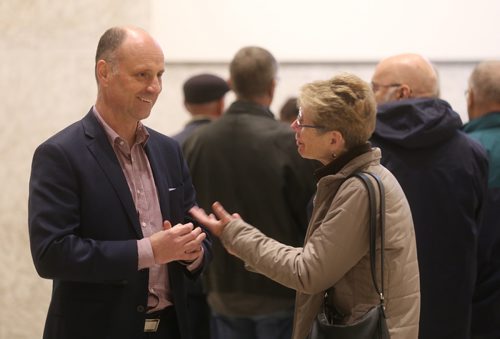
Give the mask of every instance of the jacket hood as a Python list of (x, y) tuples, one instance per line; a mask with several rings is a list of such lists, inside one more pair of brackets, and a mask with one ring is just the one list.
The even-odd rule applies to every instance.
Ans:
[(380, 105), (378, 108), (376, 128), (373, 134), (375, 138), (380, 138), (398, 145), (402, 147), (412, 149), (432, 146), (438, 144), (448, 139), (461, 128), (462, 124), (460, 116), (451, 107), (447, 102), (440, 99), (419, 98), (398, 101)]

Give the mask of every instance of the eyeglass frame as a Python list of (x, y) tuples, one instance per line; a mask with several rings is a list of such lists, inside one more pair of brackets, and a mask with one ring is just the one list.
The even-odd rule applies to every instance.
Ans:
[(381, 84), (376, 84), (378, 83), (371, 82), (371, 86), (372, 90), (374, 93), (378, 91), (382, 88), (384, 88), (399, 87), (403, 85), (404, 84), (398, 83), (393, 83), (385, 85)]
[(292, 124), (292, 128), (294, 124), (298, 130), (299, 127), (300, 129), (305, 128), (309, 128), (322, 130), (326, 130), (328, 129), (324, 126), (316, 125), (303, 124), (299, 121), (302, 120), (302, 110), (303, 109), (299, 108), (299, 112), (297, 116), (297, 117)]

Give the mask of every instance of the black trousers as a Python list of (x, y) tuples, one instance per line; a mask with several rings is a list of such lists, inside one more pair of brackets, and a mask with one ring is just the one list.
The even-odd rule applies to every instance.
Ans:
[(144, 339), (180, 339), (180, 333), (177, 320), (175, 308), (172, 306), (157, 312), (150, 313), (145, 315), (145, 319), (160, 319), (157, 331), (155, 332), (145, 332), (143, 338)]

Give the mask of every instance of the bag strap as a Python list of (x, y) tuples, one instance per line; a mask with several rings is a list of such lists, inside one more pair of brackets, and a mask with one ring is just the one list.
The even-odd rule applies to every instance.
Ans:
[[(380, 178), (375, 174), (368, 172), (355, 172), (352, 176), (360, 179), (364, 184), (368, 192), (370, 211), (369, 209), (370, 217), (370, 259), (372, 280), (376, 291), (379, 295), (381, 305), (385, 308), (384, 301), (385, 303), (384, 292), (384, 254), (385, 224), (385, 192), (383, 184)], [(369, 175), (376, 180), (379, 190), (380, 210), (379, 208), (380, 220), (380, 230), (381, 252), (380, 261), (381, 281), (381, 285), (379, 290), (376, 277), (376, 238), (377, 218), (377, 214), (375, 192), (374, 186), (372, 182), (369, 178)]]

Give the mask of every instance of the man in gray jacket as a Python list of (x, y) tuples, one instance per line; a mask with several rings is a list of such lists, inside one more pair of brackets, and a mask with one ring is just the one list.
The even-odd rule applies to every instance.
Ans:
[[(314, 165), (298, 156), (293, 130), (276, 120), (269, 107), (273, 99), (276, 84), (277, 62), (268, 50), (258, 47), (246, 47), (237, 52), (230, 64), (230, 86), (236, 95), (236, 99), (221, 118), (205, 127), (185, 142), (183, 150), (190, 168), (200, 207), (208, 211), (215, 200), (222, 202), (229, 210), (237, 212), (249, 222), (258, 227), (267, 235), (283, 243), (293, 246), (301, 246), (307, 224), (306, 207), (314, 188), (312, 174)], [(207, 273), (208, 302), (212, 310), (212, 338), (262, 338), (285, 339), (291, 337), (295, 292), (263, 276), (246, 270), (242, 262), (226, 253), (218, 241), (214, 242), (214, 260)]]

